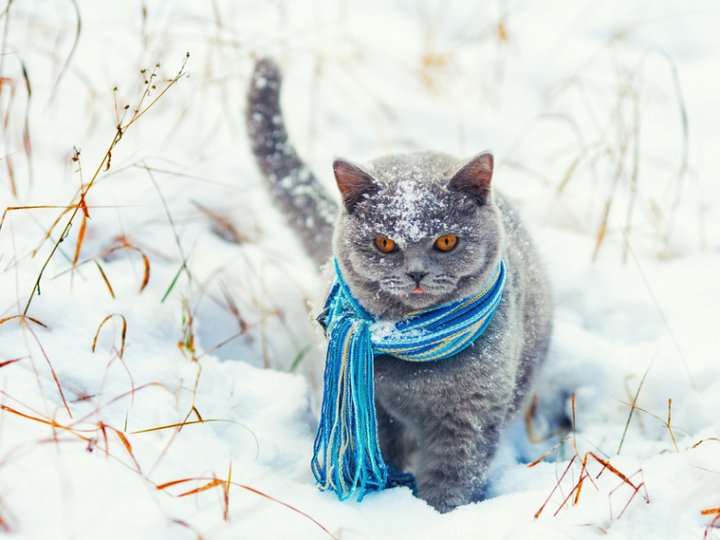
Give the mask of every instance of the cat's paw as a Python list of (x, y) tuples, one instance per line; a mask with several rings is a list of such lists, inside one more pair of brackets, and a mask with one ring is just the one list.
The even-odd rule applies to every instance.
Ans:
[(426, 486), (420, 489), (419, 496), (440, 513), (447, 513), (459, 507), (476, 501), (480, 499), (473, 498), (472, 492), (461, 492), (454, 489), (440, 489), (436, 487), (430, 487)]

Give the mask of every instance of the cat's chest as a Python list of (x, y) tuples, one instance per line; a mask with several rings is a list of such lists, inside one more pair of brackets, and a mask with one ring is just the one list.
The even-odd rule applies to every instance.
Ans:
[(377, 355), (374, 361), (376, 397), (380, 403), (396, 415), (412, 415), (429, 404), (434, 406), (451, 396), (481, 393), (485, 386), (499, 384), (513, 386), (521, 348), (511, 322), (504, 313), (498, 312), (490, 328), (472, 345), (457, 355), (438, 361), (422, 363), (408, 362), (385, 355)]

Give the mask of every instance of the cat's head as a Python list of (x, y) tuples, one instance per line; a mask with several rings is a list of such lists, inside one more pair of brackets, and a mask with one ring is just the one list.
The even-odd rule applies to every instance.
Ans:
[(364, 168), (343, 160), (335, 160), (334, 172), (344, 205), (335, 230), (334, 247), (344, 278), (363, 307), (377, 316), (395, 318), (414, 310), (436, 306), (477, 292), (491, 277), (499, 261), (503, 243), (503, 237), (500, 214), (493, 200), (491, 185), (493, 159), (491, 154), (484, 153), (463, 164), (447, 155), (434, 153), (417, 153), (380, 158)]

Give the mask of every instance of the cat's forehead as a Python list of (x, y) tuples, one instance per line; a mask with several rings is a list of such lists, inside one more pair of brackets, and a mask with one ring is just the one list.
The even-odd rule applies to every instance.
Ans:
[(383, 182), (383, 188), (363, 202), (361, 221), (365, 233), (386, 235), (396, 241), (415, 242), (447, 232), (460, 232), (469, 226), (466, 209), (455, 193), (451, 192), (440, 182), (424, 177), (421, 170), (414, 174), (407, 174), (393, 180)]

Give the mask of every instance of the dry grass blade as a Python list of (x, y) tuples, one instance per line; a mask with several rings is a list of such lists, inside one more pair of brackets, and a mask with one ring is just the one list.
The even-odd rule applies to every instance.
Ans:
[(93, 262), (95, 263), (108, 290), (110, 295), (114, 300), (115, 294), (112, 286), (104, 270), (100, 264), (98, 260), (93, 258)]
[(201, 211), (213, 222), (212, 232), (219, 237), (228, 242), (236, 244), (242, 244), (246, 243), (250, 240), (239, 231), (235, 225), (227, 218), (195, 201), (192, 201), (193, 205), (197, 207)]
[(141, 282), (140, 291), (141, 293), (149, 283), (150, 275), (150, 261), (148, 257), (141, 248), (124, 241), (124, 243), (110, 248), (103, 252), (102, 256), (105, 257), (120, 250), (128, 250), (136, 252), (141, 256), (144, 266), (144, 274)]
[(102, 409), (116, 402), (129, 396), (133, 398), (136, 393), (147, 388), (157, 387), (162, 388), (167, 390), (167, 386), (165, 384), (158, 382), (149, 382), (133, 388), (114, 397), (103, 404), (96, 407), (84, 416), (74, 422), (74, 424), (78, 424), (84, 422), (98, 414)]
[[(574, 463), (578, 456), (573, 456), (564, 470), (560, 476), (559, 476), (555, 485), (541, 506), (534, 515), (535, 519), (539, 518), (542, 513), (556, 491), (560, 489), (563, 481), (565, 477), (571, 469)], [(533, 466), (537, 463), (535, 463), (529, 466)]]
[(232, 462), (229, 463), (228, 474), (227, 479), (225, 483), (223, 496), (224, 498), (224, 502), (225, 506), (224, 511), (224, 520), (229, 522), (229, 496), (230, 488), (232, 481)]
[(15, 173), (12, 159), (10, 155), (7, 155), (4, 159), (6, 166), (6, 168), (10, 185), (10, 190), (14, 197), (17, 197), (17, 183), (15, 179)]
[(102, 422), (98, 422), (98, 427), (102, 433), (103, 439), (105, 446), (105, 453), (106, 457), (109, 456), (109, 444), (106, 427), (104, 423)]
[[(190, 477), (171, 481), (161, 484), (156, 484), (156, 489), (164, 491), (171, 487), (190, 482), (202, 481), (207, 482), (198, 488), (176, 495), (177, 497), (181, 497), (210, 489), (219, 486), (224, 485), (227, 481), (212, 477)], [(262, 497), (285, 507), (311, 521), (329, 536), (334, 539), (339, 540), (329, 530), (318, 521), (305, 512), (297, 508), (266, 493), (247, 485), (234, 482), (227, 482), (234, 486)]]
[(714, 517), (709, 524), (705, 527), (704, 538), (707, 538), (709, 533), (711, 529), (716, 529), (720, 524), (720, 507), (715, 507), (717, 508), (712, 508), (701, 510), (700, 515), (707, 516), (714, 515)]
[(17, 357), (19, 358), (15, 358), (3, 361), (0, 361), (0, 368), (10, 365), (23, 359), (28, 357)]
[(576, 436), (576, 396), (574, 391), (571, 396), (571, 429), (572, 441), (573, 449), (576, 455), (578, 454)]
[(25, 316), (23, 316), (19, 319), (21, 324), (25, 324), (25, 326), (33, 337), (39, 348), (49, 368), (52, 377), (56, 385), (64, 407), (70, 418), (73, 417), (66, 399), (61, 385), (56, 372), (49, 357), (37, 335), (30, 325), (25, 323), (26, 319), (36, 323), (43, 324), (35, 320)]
[(291, 505), (273, 497), (267, 494), (249, 486), (233, 482), (234, 485), (255, 494), (268, 499), (289, 509), (297, 513), (310, 520), (324, 531), (329, 536), (338, 540), (336, 536), (331, 533), (328, 529), (315, 519), (308, 514)]
[(182, 493), (176, 496), (183, 497), (196, 494), (214, 488), (214, 487), (223, 485), (226, 483), (222, 480), (218, 479), (213, 479), (213, 480), (199, 487)]
[(561, 180), (558, 184), (556, 190), (556, 195), (561, 195), (564, 191), (571, 180), (578, 166), (583, 160), (585, 157), (584, 151), (583, 153), (581, 153), (572, 160)]
[(227, 285), (223, 279), (220, 284), (221, 292), (227, 309), (233, 316), (237, 320), (240, 333), (246, 333), (250, 326), (240, 312), (240, 310), (234, 295), (229, 290)]
[(236, 424), (245, 427), (244, 425), (232, 420), (222, 419), (202, 419), (175, 423), (149, 428), (131, 431), (130, 434), (139, 434), (159, 431), (176, 428), (182, 428), (189, 425), (192, 425), (208, 423), (227, 423)]
[(80, 254), (86, 231), (88, 218), (84, 212), (82, 219), (80, 228), (78, 232), (78, 236), (74, 256), (72, 262), (72, 267), (75, 268), (77, 264)]
[(0, 230), (2, 230), (3, 225), (7, 216), (9, 212), (14, 211), (20, 211), (42, 209), (64, 209), (66, 212), (74, 208), (74, 205), (69, 206), (61, 205), (28, 205), (26, 206), (10, 206), (6, 207), (0, 219)]
[(195, 533), (197, 540), (203, 540), (203, 537), (204, 538), (200, 532), (185, 521), (177, 518), (175, 518), (171, 520), (171, 522), (188, 529)]
[(186, 268), (186, 263), (184, 260), (182, 264), (172, 279), (170, 284), (163, 295), (161, 299), (161, 304), (165, 301), (175, 286), (179, 278), (182, 273)]
[(695, 383), (688, 361), (680, 344), (655, 294), (635, 252), (632, 248), (627, 233), (621, 228), (623, 235), (623, 240), (627, 247), (628, 251), (648, 293), (651, 298), (656, 310), (662, 321), (682, 362), (688, 379), (694, 391), (698, 389)]
[(29, 180), (32, 185), (33, 179), (32, 146), (30, 132), (30, 105), (32, 101), (32, 89), (28, 72), (27, 67), (24, 61), (20, 59), (21, 72), (24, 80), (27, 99), (26, 104), (23, 123), (22, 138), (23, 149), (24, 149), (27, 161)]
[[(51, 238), (56, 227), (58, 226), (62, 219), (67, 213), (72, 212), (77, 208), (77, 205), (73, 204), (67, 206), (62, 206), (63, 210), (55, 219), (48, 229), (38, 245), (33, 251), (33, 257), (37, 254), (46, 241)], [(60, 237), (64, 239), (64, 234)]]
[(691, 448), (693, 449), (698, 447), (706, 442), (710, 442), (711, 441), (716, 442), (720, 442), (720, 438), (716, 437), (709, 437), (701, 440), (692, 445)]
[[(196, 408), (193, 406), (186, 416), (184, 420), (180, 422), (148, 428), (128, 432), (132, 435), (155, 432), (171, 429), (176, 430), (168, 442), (168, 444), (158, 460), (163, 456), (176, 437), (185, 426), (209, 423), (225, 423), (235, 425), (240, 427), (247, 431), (254, 441), (256, 450), (256, 458), (259, 454), (260, 450), (260, 444), (254, 432), (247, 426), (243, 423), (228, 419), (202, 418)], [(187, 420), (193, 412), (197, 416), (198, 420)]]
[[(4, 223), (10, 212), (21, 211), (51, 209), (60, 209), (64, 211), (56, 218), (46, 232), (40, 245), (32, 251), (35, 256), (44, 242), (52, 236), (52, 232), (60, 221), (63, 215), (77, 207), (76, 203), (71, 205), (36, 205), (14, 206), (9, 206), (4, 209), (0, 222), (0, 231), (2, 230)], [(84, 215), (89, 219), (89, 208), (118, 208), (115, 206), (110, 206), (96, 205), (90, 206), (85, 203), (83, 198), (80, 204)]]
[(184, 478), (180, 479), (166, 482), (161, 484), (157, 484), (156, 487), (157, 490), (165, 490), (168, 488), (181, 484), (201, 479), (203, 478)]
[(68, 68), (77, 48), (82, 30), (82, 20), (80, 11), (76, 0), (70, 0), (74, 9), (76, 20), (74, 40), (70, 51), (68, 54), (55, 82), (53, 86), (53, 90), (51, 94), (51, 99), (55, 97), (57, 88), (58, 87)]
[(668, 397), (668, 411), (666, 424), (665, 424), (675, 449), (676, 453), (680, 452), (674, 433), (671, 427), (672, 407), (672, 399)]
[(16, 319), (20, 319), (21, 322), (26, 320), (34, 323), (47, 329), (48, 327), (47, 325), (36, 318), (20, 314), (6, 317), (0, 319), (0, 325), (1, 325), (8, 321)]
[(564, 437), (557, 443), (551, 448), (538, 458), (526, 466), (529, 468), (535, 467), (537, 465), (542, 462), (548, 457), (554, 453), (563, 445), (570, 439), (570, 433)]
[(12, 529), (10, 525), (11, 517), (10, 513), (6, 509), (6, 507), (1, 497), (0, 499), (0, 532), (11, 533)]
[[(533, 444), (538, 444), (552, 439), (557, 436), (564, 435), (568, 430), (562, 427), (558, 427), (553, 431), (539, 436), (535, 431), (533, 420), (537, 411), (538, 401), (537, 396), (533, 396), (531, 403), (525, 414), (525, 425), (529, 441)], [(289, 370), (293, 373), (295, 366), (295, 361)], [(564, 437), (560, 444), (568, 438)], [(550, 454), (557, 446), (550, 450)], [(540, 458), (539, 461), (536, 460), (535, 464), (544, 458)], [(305, 350), (300, 353), (304, 354)]]
[[(646, 503), (649, 503), (650, 501), (645, 484), (644, 480), (635, 487), (633, 492), (626, 502), (622, 509), (618, 515), (618, 519), (621, 518), (635, 497), (640, 491), (641, 487), (645, 492), (643, 496)], [(619, 489), (626, 484), (623, 482), (610, 492), (609, 497), (610, 497)], [(629, 479), (633, 478), (636, 474), (640, 474), (642, 476), (643, 471), (640, 469), (634, 473), (627, 478)], [(611, 519), (612, 517), (612, 504), (611, 506)]]
[(120, 317), (122, 325), (121, 330), (121, 344), (118, 355), (121, 360), (124, 354), (127, 330), (127, 322), (125, 318), (122, 314), (110, 314), (103, 319), (99, 325), (95, 335), (92, 342), (91, 351), (94, 353), (96, 349), (97, 342), (101, 331), (105, 323), (115, 317)]
[[(76, 430), (70, 427), (61, 424), (53, 420), (45, 419), (27, 414), (20, 411), (4, 404), (0, 404), (0, 409), (23, 418), (27, 419), (50, 426), (54, 428), (76, 433)], [(86, 436), (85, 439), (89, 440)]]
[(2, 513), (0, 513), (0, 531), (7, 533), (10, 533), (12, 529), (11, 528), (9, 524), (7, 519), (4, 517)]
[(179, 235), (165, 198), (155, 178), (151, 169), (145, 165), (145, 169), (160, 199), (164, 209), (170, 226), (180, 255), (182, 260), (182, 265), (173, 279), (170, 286), (163, 296), (161, 302), (163, 303), (176, 283), (182, 271), (184, 271), (188, 278), (189, 282), (192, 282), (192, 275), (187, 265), (187, 258), (185, 255)]
[(608, 223), (610, 211), (612, 207), (612, 198), (605, 203), (601, 218), (600, 224), (596, 233), (595, 244), (592, 256), (592, 261), (596, 261), (608, 230)]
[[(103, 433), (105, 432), (104, 427), (114, 432), (125, 448), (127, 452), (130, 456), (139, 474), (142, 474), (142, 470), (134, 454), (133, 449), (131, 444), (123, 432), (113, 427), (103, 423), (104, 422), (99, 422), (98, 425), (103, 428)], [(107, 449), (107, 438), (105, 441)]]
[(191, 410), (196, 416), (198, 420), (199, 421), (203, 422), (204, 420), (202, 416), (194, 404), (191, 408)]
[(654, 361), (654, 357), (648, 366), (645, 371), (635, 394), (632, 401), (630, 410), (623, 433), (618, 447), (617, 454), (620, 455), (625, 438), (627, 433), (635, 410), (637, 406), (637, 402), (641, 391), (643, 387), (648, 374), (651, 367)]
[(183, 313), (182, 317), (183, 331), (182, 339), (177, 344), (181, 352), (185, 353), (185, 351), (189, 352), (193, 361), (197, 360), (195, 354), (194, 337), (195, 339), (194, 330), (194, 318), (192, 310), (187, 301), (188, 300), (183, 300), (182, 305)]

